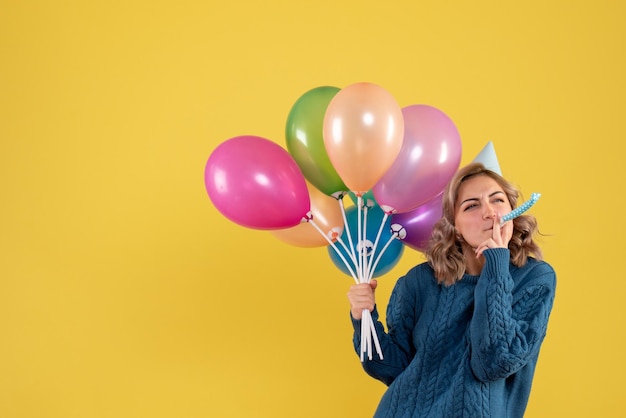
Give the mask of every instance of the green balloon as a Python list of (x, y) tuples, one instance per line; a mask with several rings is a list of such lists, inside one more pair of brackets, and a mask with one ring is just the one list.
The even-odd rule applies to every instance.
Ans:
[(341, 197), (349, 190), (337, 173), (330, 160), (326, 151), (323, 139), (323, 123), (326, 110), (330, 102), (340, 89), (336, 87), (322, 86), (310, 90), (301, 96), (292, 107), (287, 119), (286, 130), (286, 141), (287, 149), (297, 163), (306, 179), (319, 190), (329, 196)]

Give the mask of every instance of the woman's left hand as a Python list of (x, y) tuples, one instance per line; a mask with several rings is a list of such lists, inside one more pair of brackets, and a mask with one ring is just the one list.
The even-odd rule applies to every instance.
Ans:
[(501, 225), (501, 214), (493, 214), (493, 221), (492, 236), (478, 246), (475, 250), (476, 258), (480, 257), (486, 249), (493, 248), (508, 248), (508, 244), (513, 234), (513, 221), (508, 221)]

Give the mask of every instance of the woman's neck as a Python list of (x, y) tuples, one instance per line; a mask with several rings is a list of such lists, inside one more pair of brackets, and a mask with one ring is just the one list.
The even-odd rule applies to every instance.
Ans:
[(485, 258), (481, 255), (478, 259), (476, 256), (474, 249), (469, 246), (466, 243), (463, 247), (463, 254), (465, 262), (465, 269), (467, 274), (478, 276), (481, 272), (485, 262)]

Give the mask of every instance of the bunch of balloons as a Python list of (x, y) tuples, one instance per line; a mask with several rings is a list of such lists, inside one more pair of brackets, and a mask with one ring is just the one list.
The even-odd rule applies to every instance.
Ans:
[[(302, 95), (291, 108), (286, 122), (286, 149), (267, 139), (256, 136), (238, 136), (223, 142), (211, 153), (205, 168), (205, 185), (211, 201), (225, 217), (244, 227), (267, 230), (286, 243), (302, 247), (327, 246), (331, 260), (342, 271), (361, 284), (387, 272), (398, 263), (405, 245), (423, 252), (435, 222), (441, 217), (441, 197), (446, 184), (459, 167), (461, 156), (461, 140), (455, 125), (447, 115), (432, 106), (418, 104), (401, 108), (389, 92), (376, 84), (361, 82), (342, 88), (324, 86), (311, 89)], [(364, 316), (361, 354), (372, 353), (372, 341), (382, 359), (373, 324)]]

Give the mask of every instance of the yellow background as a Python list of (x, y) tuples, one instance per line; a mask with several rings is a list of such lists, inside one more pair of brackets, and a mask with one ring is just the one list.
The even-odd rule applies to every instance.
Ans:
[[(218, 144), (235, 135), (260, 135), (283, 145), (286, 117), (295, 100), (308, 89), (323, 85), (343, 86), (362, 81), (380, 84), (403, 106), (421, 103), (439, 107), (455, 121), (463, 140), (463, 163), (469, 162), (490, 139), (495, 144), (502, 171), (524, 191), (544, 194), (532, 211), (539, 218), (545, 256), (558, 273), (557, 297), (528, 408), (527, 417), (625, 417), (624, 377), (626, 272), (623, 256), (625, 63), (624, 3), (616, 1), (439, 2), (435, 1), (198, 1), (1, 1), (0, 12), (0, 416), (4, 418), (247, 417), (370, 417), (385, 387), (365, 375), (352, 348), (346, 291), (353, 281), (332, 265), (325, 248), (305, 249), (288, 246), (267, 232), (243, 228), (225, 219), (212, 205), (203, 186), (204, 162)], [(408, 249), (394, 271), (380, 280), (379, 301), (384, 307), (395, 278), (423, 259), (420, 253)]]

